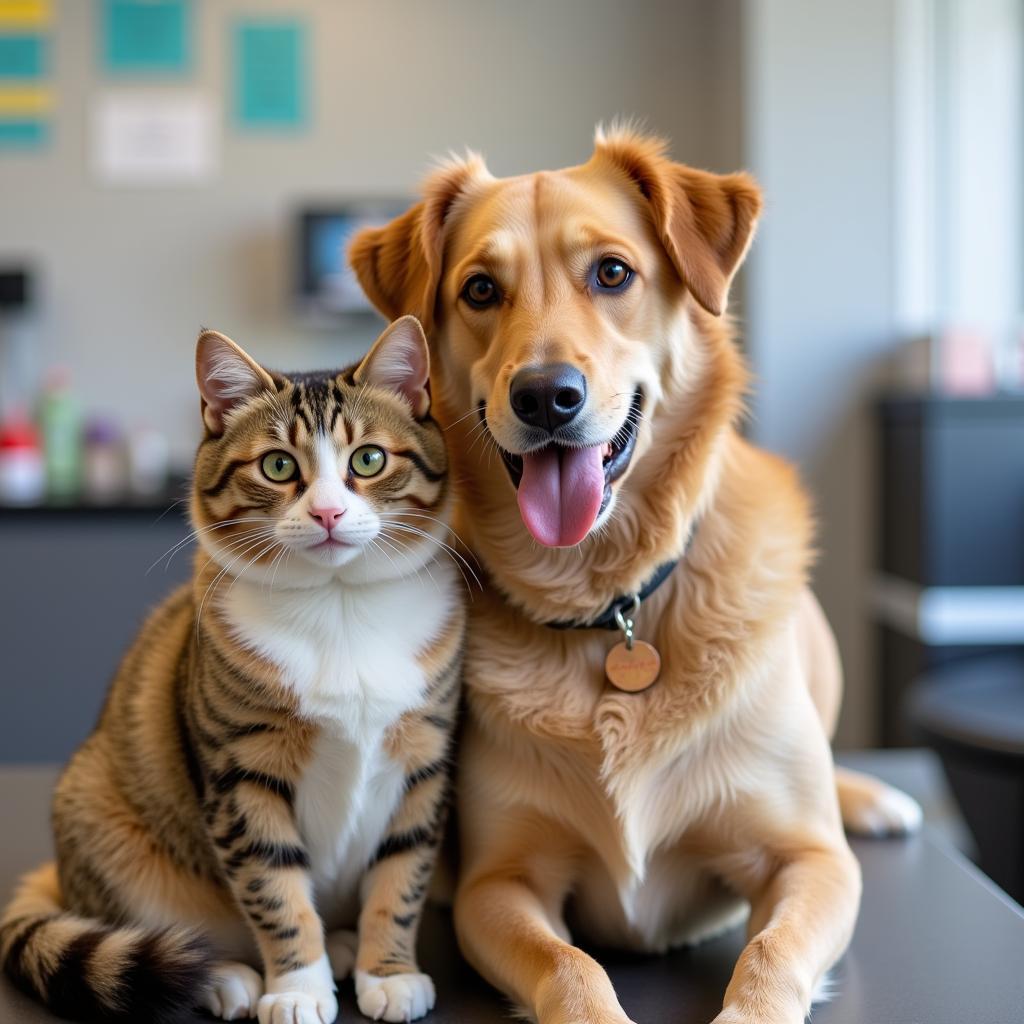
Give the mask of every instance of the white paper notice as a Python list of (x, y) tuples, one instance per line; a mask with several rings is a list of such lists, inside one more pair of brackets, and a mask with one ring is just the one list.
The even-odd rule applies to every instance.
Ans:
[(103, 182), (120, 185), (158, 185), (200, 183), (210, 179), (216, 170), (214, 119), (211, 104), (205, 97), (194, 94), (166, 94), (138, 92), (108, 94), (97, 101), (94, 109), (92, 154), (94, 170)]

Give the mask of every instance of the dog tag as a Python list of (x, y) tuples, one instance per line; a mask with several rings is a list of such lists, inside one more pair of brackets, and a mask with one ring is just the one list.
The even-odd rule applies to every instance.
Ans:
[(625, 640), (618, 643), (607, 653), (605, 664), (606, 677), (611, 684), (622, 691), (634, 693), (643, 691), (653, 684), (658, 678), (661, 666), (660, 655), (654, 646), (644, 641), (634, 639), (631, 649)]

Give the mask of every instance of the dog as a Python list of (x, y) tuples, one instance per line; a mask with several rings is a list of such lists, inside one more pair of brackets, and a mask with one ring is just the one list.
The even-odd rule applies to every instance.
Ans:
[(477, 970), (540, 1024), (629, 1024), (604, 969), (571, 941), (574, 934), (604, 946), (656, 952), (711, 937), (746, 918), (749, 940), (736, 965), (717, 1024), (798, 1024), (851, 937), (859, 905), (861, 873), (843, 832), (902, 833), (917, 828), (921, 811), (910, 798), (869, 777), (834, 768), (829, 745), (841, 698), (841, 672), (835, 641), (808, 584), (813, 527), (808, 500), (792, 467), (747, 442), (738, 430), (748, 378), (726, 310), (728, 287), (751, 242), (762, 205), (759, 187), (747, 174), (715, 175), (672, 162), (662, 141), (627, 128), (598, 133), (592, 157), (580, 166), (498, 180), (475, 154), (444, 164), (426, 181), (422, 200), (386, 226), (362, 230), (350, 247), (350, 262), (370, 300), (388, 318), (414, 312), (428, 327), (436, 414), (446, 428), (462, 493), (457, 528), (486, 571), (486, 590), (472, 604), (466, 662), (468, 706), (457, 787), (462, 859), (453, 912), (460, 948)]

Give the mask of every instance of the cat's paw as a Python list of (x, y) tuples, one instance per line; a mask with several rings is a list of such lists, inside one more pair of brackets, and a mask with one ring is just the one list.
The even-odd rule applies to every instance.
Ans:
[(259, 973), (243, 963), (224, 961), (213, 967), (210, 986), (202, 997), (202, 1005), (216, 1017), (229, 1021), (252, 1018), (256, 1016), (258, 1003), (263, 993), (263, 982)]
[(420, 1018), (434, 1008), (436, 995), (431, 977), (421, 973), (406, 973), (387, 976), (376, 976), (360, 970), (355, 970), (355, 986), (359, 1010), (370, 1019), (392, 1022), (409, 1022)]
[(259, 1024), (333, 1024), (337, 1017), (337, 1001), (332, 995), (329, 1000), (325, 998), (318, 999), (305, 993), (295, 992), (284, 992), (265, 995), (259, 1000), (257, 1016)]
[(305, 967), (267, 978), (265, 995), (258, 1001), (257, 1014), (259, 1024), (334, 1024), (338, 1014), (338, 1006), (328, 958), (325, 953), (320, 959)]
[(358, 943), (358, 938), (356, 932), (345, 930), (336, 930), (326, 936), (325, 945), (333, 976), (337, 980), (343, 980), (351, 973), (355, 962)]

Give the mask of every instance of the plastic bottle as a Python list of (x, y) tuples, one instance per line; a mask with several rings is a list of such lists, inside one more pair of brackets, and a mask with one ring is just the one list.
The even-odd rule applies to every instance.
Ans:
[(36, 505), (45, 498), (46, 483), (44, 464), (37, 431), (22, 410), (16, 410), (0, 426), (0, 502), (9, 505)]
[(40, 422), (42, 431), (48, 493), (50, 500), (59, 503), (73, 502), (80, 494), (82, 452), (79, 409), (70, 391), (70, 375), (65, 367), (54, 367), (47, 376), (40, 406)]
[(88, 419), (83, 432), (83, 466), (82, 475), (83, 493), (86, 500), (94, 504), (112, 504), (124, 497), (127, 479), (125, 452), (121, 436), (116, 424), (108, 418), (96, 416)]
[(163, 495), (167, 487), (169, 456), (169, 448), (166, 436), (154, 428), (144, 425), (138, 425), (129, 433), (129, 475), (131, 491), (136, 498), (149, 498)]

